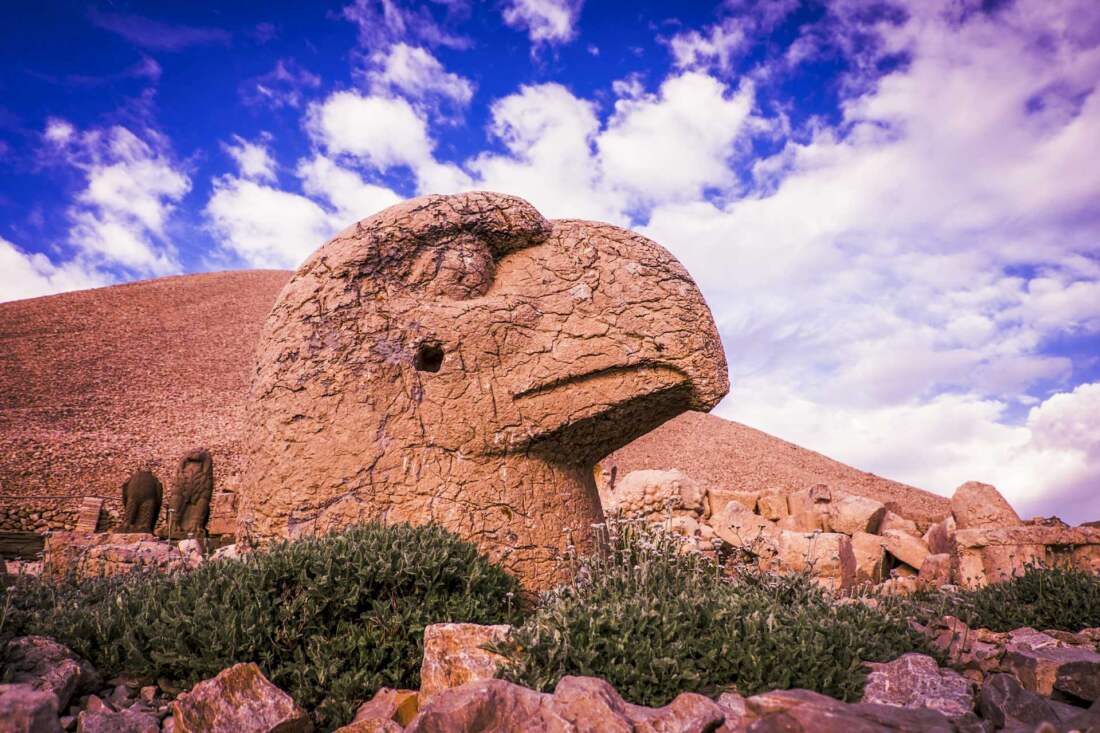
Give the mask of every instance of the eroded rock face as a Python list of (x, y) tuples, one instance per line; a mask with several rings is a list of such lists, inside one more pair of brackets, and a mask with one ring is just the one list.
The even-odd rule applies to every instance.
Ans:
[(473, 681), (493, 678), (505, 660), (502, 656), (481, 648), (487, 644), (504, 640), (512, 627), (505, 625), (482, 625), (467, 623), (444, 623), (427, 625), (424, 634), (424, 652), (421, 667), (421, 681), (418, 704), (423, 705), (439, 692)]
[(100, 677), (92, 665), (76, 656), (69, 648), (51, 639), (40, 636), (26, 636), (13, 639), (5, 646), (3, 657), (3, 674), (0, 682), (32, 685), (36, 689), (50, 692), (56, 696), (58, 709), (65, 709), (75, 694), (92, 689), (100, 683)]
[(959, 529), (967, 529), (983, 527), (1005, 527), (1022, 525), (1022, 521), (1016, 512), (995, 487), (980, 482), (970, 481), (959, 486), (952, 497), (951, 504), (952, 513)]
[(38, 689), (29, 684), (0, 684), (0, 729), (8, 733), (61, 733), (61, 728), (58, 722), (58, 712), (57, 697), (51, 692)]
[(345, 230), (311, 256), (281, 292), (260, 336), (250, 407), (250, 466), (242, 480), (238, 535), (257, 539), (314, 534), (364, 520), (436, 522), (478, 542), (535, 588), (553, 584), (556, 565), (548, 561), (566, 546), (565, 528), (583, 550), (602, 514), (591, 469), (597, 460), (687, 409), (708, 410), (729, 390), (721, 343), (706, 305), (687, 272), (666, 250), (637, 234), (605, 224), (570, 220), (548, 221), (521, 198), (479, 192), (415, 199), (390, 208)]
[(949, 717), (958, 717), (972, 713), (975, 703), (974, 686), (972, 682), (953, 670), (940, 668), (932, 658), (922, 654), (908, 653), (889, 663), (867, 663), (871, 670), (866, 681), (862, 702), (891, 705), (908, 708), (926, 708), (938, 711)]

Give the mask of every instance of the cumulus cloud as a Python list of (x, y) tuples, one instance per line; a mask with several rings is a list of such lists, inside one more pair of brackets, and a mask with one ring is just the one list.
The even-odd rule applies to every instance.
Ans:
[(75, 260), (56, 265), (44, 254), (27, 252), (0, 236), (0, 301), (6, 301), (30, 298), (62, 292), (101, 286), (110, 283), (109, 277), (86, 264)]
[(744, 137), (753, 107), (754, 96), (752, 86), (746, 82), (738, 92), (729, 95), (724, 84), (705, 74), (688, 73), (666, 79), (656, 95), (633, 95), (616, 101), (614, 112), (598, 140), (600, 161), (609, 184), (627, 190), (637, 199), (648, 202), (701, 198), (707, 187), (730, 188), (736, 180), (730, 162), (736, 141)]
[(88, 262), (110, 267), (118, 267), (140, 275), (160, 275), (179, 271), (175, 248), (166, 233), (167, 220), (178, 202), (190, 189), (190, 178), (171, 159), (167, 151), (167, 143), (156, 131), (144, 130), (144, 139), (125, 127), (94, 128), (81, 132), (65, 120), (51, 118), (43, 135), (51, 158), (79, 170), (85, 177), (86, 187), (77, 194), (68, 214), (71, 221), (69, 241)]
[(223, 148), (235, 161), (242, 177), (258, 181), (274, 181), (276, 177), (275, 163), (270, 154), (266, 143), (266, 139), (262, 137), (259, 142), (251, 142), (235, 135), (231, 144), (223, 144)]
[(504, 7), (502, 12), (505, 23), (510, 26), (526, 32), (536, 48), (542, 44), (561, 44), (572, 40), (577, 34), (576, 26), (584, 0), (510, 0)]
[(205, 211), (215, 234), (223, 246), (253, 267), (295, 268), (315, 249), (336, 231), (338, 224), (322, 207), (307, 197), (242, 178), (227, 176), (216, 181)]
[(469, 104), (474, 92), (474, 84), (465, 77), (446, 71), (440, 62), (427, 50), (398, 42), (384, 52), (377, 53), (371, 58), (378, 68), (368, 73), (371, 86), (376, 92), (398, 92), (410, 98), (420, 100), (441, 97), (460, 107)]
[(1055, 338), (1096, 332), (1100, 305), (1095, 260), (1100, 174), (1079, 152), (1084, 135), (1100, 134), (1100, 96), (1095, 91), (1100, 54), (1094, 42), (1066, 33), (1056, 19), (1074, 13), (1066, 7), (1051, 13), (1045, 4), (1021, 3), (960, 18), (947, 4), (913, 4), (906, 22), (880, 25), (879, 54), (906, 55), (908, 63), (873, 81), (853, 83), (839, 126), (817, 126), (756, 167), (755, 189), (722, 203), (698, 200), (657, 205), (643, 231), (672, 249), (697, 278), (720, 323), (735, 386), (723, 413), (874, 471), (944, 492), (969, 478), (999, 482), (1014, 501), (1053, 511), (1059, 491), (1081, 480), (1081, 451), (1052, 452), (1037, 417), (1059, 403), (1057, 394), (1034, 408), (1026, 425), (1015, 424), (1010, 415), (1035, 400), (1029, 392), (1044, 385), (1073, 384), (1074, 363), (1044, 347)]

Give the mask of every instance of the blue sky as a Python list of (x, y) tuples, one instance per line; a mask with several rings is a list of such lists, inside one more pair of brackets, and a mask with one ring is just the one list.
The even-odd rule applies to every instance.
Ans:
[(398, 200), (423, 193), (488, 187), (525, 196), (548, 216), (597, 218), (636, 228), (671, 249), (696, 277), (718, 320), (735, 385), (718, 412), (875, 472), (945, 493), (969, 478), (996, 483), (1024, 513), (1057, 512), (1071, 519), (1100, 519), (1100, 99), (1100, 6), (1087, 0), (993, 2), (864, 0), (622, 4), (574, 0), (299, 3), (67, 3), (14, 1), (0, 10), (0, 300), (180, 273), (246, 267), (293, 267), (336, 230)]

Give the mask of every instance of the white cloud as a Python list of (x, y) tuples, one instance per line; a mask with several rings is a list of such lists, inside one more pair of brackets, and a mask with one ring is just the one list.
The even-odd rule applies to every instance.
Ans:
[(261, 142), (250, 142), (235, 134), (232, 144), (223, 144), (223, 148), (235, 161), (242, 177), (262, 182), (273, 182), (276, 178), (276, 166), (268, 150), (265, 139), (261, 138)]
[(68, 291), (96, 287), (110, 283), (109, 277), (78, 261), (71, 261), (56, 265), (44, 254), (26, 252), (0, 236), (0, 302), (35, 297)]
[(153, 130), (145, 130), (146, 140), (122, 126), (80, 132), (63, 120), (51, 119), (44, 134), (53, 156), (84, 173), (88, 185), (77, 194), (69, 213), (72, 224), (69, 235), (70, 241), (88, 261), (123, 268), (140, 275), (163, 275), (180, 270), (175, 250), (166, 233), (166, 223), (176, 204), (190, 189), (190, 178), (168, 158), (166, 141)]
[(335, 217), (346, 225), (362, 219), (401, 201), (402, 197), (389, 188), (365, 182), (358, 173), (340, 166), (328, 158), (319, 155), (307, 160), (303, 159), (298, 166), (297, 173), (303, 184), (303, 189), (308, 195), (326, 200), (335, 211)]
[(530, 39), (536, 47), (541, 44), (558, 44), (568, 42), (576, 36), (576, 26), (584, 0), (511, 0), (503, 9), (503, 18), (507, 25), (527, 32)]
[(372, 87), (376, 92), (398, 91), (414, 99), (423, 99), (434, 96), (440, 96), (452, 101), (459, 106), (466, 106), (473, 96), (474, 86), (471, 81), (457, 74), (446, 71), (440, 62), (428, 50), (403, 43), (396, 43), (384, 52), (377, 53), (371, 58), (379, 68), (367, 74)]
[(601, 164), (609, 184), (630, 191), (635, 198), (648, 202), (699, 199), (706, 187), (729, 188), (735, 180), (730, 164), (735, 142), (744, 135), (744, 127), (750, 120), (754, 96), (752, 86), (746, 83), (736, 94), (728, 95), (725, 85), (710, 76), (697, 73), (688, 73), (665, 80), (657, 95), (623, 98), (616, 103), (614, 112), (597, 141)]
[(598, 165), (594, 159), (594, 143), (600, 124), (595, 104), (578, 98), (560, 84), (544, 84), (535, 86), (525, 86), (517, 93), (496, 101), (492, 107), (491, 133), (502, 141), (507, 150), (506, 154), (482, 154), (469, 161), (467, 165), (476, 175), (476, 187), (510, 192), (527, 198), (546, 215), (552, 217), (584, 217), (623, 222), (623, 197), (603, 189)]
[(447, 193), (469, 187), (469, 178), (455, 166), (437, 161), (432, 154), (436, 143), (429, 134), (426, 118), (404, 99), (375, 95), (366, 96), (349, 91), (333, 93), (322, 103), (312, 105), (308, 114), (307, 127), (314, 142), (333, 156), (351, 156), (370, 169), (382, 172), (401, 167), (410, 169), (417, 178), (419, 193)]
[(215, 181), (214, 189), (205, 209), (215, 234), (223, 246), (253, 267), (295, 268), (313, 251), (327, 240), (340, 226), (339, 222), (315, 202), (303, 196), (241, 178), (227, 176)]
[(752, 40), (740, 19), (734, 18), (719, 24), (714, 25), (705, 31), (691, 30), (677, 34), (668, 41), (675, 65), (680, 68), (699, 68), (713, 65), (724, 71), (730, 70), (733, 58), (744, 50)]
[(264, 105), (276, 109), (284, 107), (298, 108), (304, 103), (309, 92), (320, 87), (322, 78), (303, 68), (293, 59), (279, 59), (272, 71), (242, 83), (239, 92), (244, 103), (251, 105)]

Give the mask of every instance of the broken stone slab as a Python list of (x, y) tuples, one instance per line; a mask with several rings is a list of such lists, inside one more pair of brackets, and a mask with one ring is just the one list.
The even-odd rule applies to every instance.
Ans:
[(229, 535), (234, 535), (237, 529), (238, 496), (236, 492), (214, 491), (211, 497), (209, 516), (206, 527), (207, 533), (212, 536)]
[(825, 530), (827, 516), (823, 513), (812, 511), (801, 511), (796, 513), (788, 515), (780, 519), (777, 523), (777, 527), (783, 530), (806, 533)]
[(607, 681), (594, 678), (566, 676), (559, 681), (553, 693), (540, 693), (500, 679), (479, 680), (443, 691), (433, 697), (406, 729), (404, 733), (465, 733), (469, 731), (548, 731), (583, 730), (592, 733), (704, 733), (717, 730), (725, 718), (722, 708), (704, 696), (685, 692), (663, 708), (649, 708), (626, 703)]
[(886, 512), (886, 508), (884, 504), (873, 499), (855, 495), (847, 495), (832, 503), (828, 514), (827, 527), (830, 531), (853, 535), (859, 532), (874, 534), (878, 532), (882, 520)]
[(384, 687), (378, 690), (372, 698), (357, 709), (353, 722), (359, 722), (369, 720), (388, 720), (403, 726), (407, 725), (415, 716), (418, 710), (418, 690), (403, 690)]
[(5, 683), (29, 684), (36, 689), (50, 692), (56, 696), (58, 708), (62, 710), (66, 709), (74, 695), (95, 689), (101, 684), (101, 678), (92, 665), (80, 658), (67, 647), (51, 639), (41, 636), (16, 637), (7, 643), (3, 652), (4, 669), (1, 681)]
[(161, 733), (161, 727), (159, 718), (153, 714), (134, 708), (129, 708), (117, 711), (106, 710), (92, 711), (81, 711), (77, 718), (77, 733)]
[(952, 577), (953, 555), (944, 553), (945, 554), (931, 554), (927, 555), (918, 573), (918, 581), (926, 587), (936, 589), (940, 588), (951, 583)]
[(420, 676), (419, 705), (424, 706), (440, 691), (456, 687), (472, 681), (494, 678), (506, 659), (502, 656), (482, 648), (490, 643), (504, 641), (511, 630), (510, 625), (482, 625), (466, 623), (444, 623), (426, 626), (424, 633), (424, 649)]
[(185, 695), (179, 696), (170, 707), (176, 733), (307, 733), (313, 729), (307, 713), (299, 707), (289, 695), (271, 683), (254, 663), (241, 663), (225, 669), (213, 678), (198, 683)]
[(73, 532), (52, 532), (46, 536), (44, 551), (43, 574), (52, 577), (76, 576), (81, 577), (97, 577), (123, 574), (138, 570), (173, 570), (187, 566), (187, 559), (175, 545), (160, 541), (153, 535), (144, 533), (113, 533), (81, 534)]
[(790, 514), (787, 495), (782, 494), (770, 494), (759, 497), (757, 504), (757, 510), (760, 515), (768, 520), (777, 521), (781, 520)]
[(851, 540), (846, 534), (819, 532), (805, 533), (780, 530), (778, 539), (776, 556), (767, 562), (768, 569), (797, 572), (810, 571), (816, 580), (835, 590), (851, 588), (855, 583), (856, 567)]
[(730, 502), (718, 514), (711, 516), (710, 525), (716, 536), (731, 546), (761, 557), (769, 557), (775, 554), (780, 531), (774, 523), (734, 502)]
[(900, 530), (892, 529), (883, 532), (882, 536), (883, 546), (888, 553), (902, 562), (919, 572), (929, 554), (929, 549), (921, 538)]
[(1006, 527), (1022, 525), (1021, 519), (1004, 497), (992, 485), (971, 481), (960, 485), (955, 491), (951, 501), (952, 514), (960, 530), (982, 527)]
[(886, 576), (886, 554), (883, 546), (883, 542), (880, 536), (863, 532), (858, 532), (852, 535), (852, 549), (855, 560), (855, 578), (857, 583), (880, 583)]
[(709, 518), (719, 513), (732, 501), (753, 512), (757, 511), (758, 501), (761, 497), (760, 492), (743, 491), (713, 488), (707, 490), (707, 500), (708, 510), (705, 516)]
[(1005, 670), (1014, 674), (1025, 688), (1049, 698), (1056, 691), (1083, 700), (1094, 701), (1100, 698), (1100, 654), (1092, 650), (1079, 647), (1046, 646), (1035, 649), (1022, 644), (1014, 644), (1007, 649), (1001, 663)]
[(803, 512), (810, 513), (828, 513), (828, 506), (833, 500), (832, 491), (824, 484), (816, 484), (810, 488), (788, 494), (787, 501), (790, 515)]
[(884, 534), (889, 531), (899, 531), (917, 537), (922, 537), (915, 521), (905, 518), (894, 512), (887, 509), (880, 523), (878, 530), (879, 534)]
[(975, 701), (974, 684), (954, 670), (940, 668), (933, 658), (917, 653), (908, 653), (891, 662), (865, 664), (870, 670), (865, 683), (862, 702), (889, 705), (908, 708), (926, 708), (939, 711), (949, 718), (959, 717), (973, 712)]
[(630, 472), (617, 483), (611, 497), (613, 504), (611, 508), (605, 507), (607, 513), (619, 513), (625, 517), (663, 517), (669, 513), (687, 513), (694, 516), (703, 516), (706, 510), (706, 488), (678, 469), (666, 470), (638, 470)]
[(1062, 724), (1081, 713), (1080, 708), (1051, 700), (1023, 687), (1013, 675), (1004, 673), (991, 674), (983, 684), (978, 699), (978, 708), (983, 718), (993, 723), (998, 729), (1029, 726), (1033, 727), (1043, 723)]
[(57, 697), (51, 692), (37, 688), (28, 684), (0, 684), (0, 729), (6, 733), (63, 733), (59, 723)]

